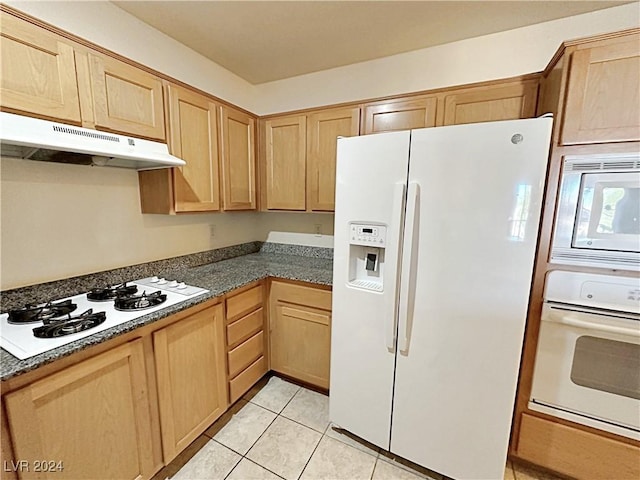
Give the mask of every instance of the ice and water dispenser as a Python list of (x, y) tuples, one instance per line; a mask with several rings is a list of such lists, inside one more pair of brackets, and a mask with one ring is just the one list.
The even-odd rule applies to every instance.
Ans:
[(349, 223), (350, 235), (349, 275), (348, 284), (363, 289), (379, 292), (383, 291), (385, 249), (386, 245), (386, 226), (361, 223)]

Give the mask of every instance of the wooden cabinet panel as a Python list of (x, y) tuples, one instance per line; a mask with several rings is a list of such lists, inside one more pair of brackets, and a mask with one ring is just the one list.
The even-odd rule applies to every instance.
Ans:
[(255, 119), (249, 115), (228, 107), (224, 106), (220, 108), (221, 114), (222, 177), (223, 205), (223, 210), (247, 210), (256, 208), (255, 169)]
[(173, 85), (168, 85), (170, 146), (172, 154), (186, 161), (186, 166), (173, 169), (175, 212), (212, 211), (219, 211), (219, 162), (217, 116), (217, 105), (205, 97), (189, 90)]
[(237, 400), (253, 386), (267, 371), (267, 362), (265, 357), (261, 357), (249, 367), (229, 382), (229, 391), (230, 403), (234, 403)]
[(273, 282), (271, 290), (270, 305), (270, 336), (271, 368), (275, 371), (323, 388), (329, 388), (331, 319), (331, 312), (317, 307), (319, 297), (321, 306), (330, 305), (331, 292), (295, 285)]
[(0, 83), (0, 101), (2, 109), (51, 119), (80, 124), (81, 116), (73, 46), (57, 35), (4, 12), (0, 12), (0, 21), (2, 25), (0, 47), (1, 66)]
[(227, 323), (230, 323), (240, 317), (261, 306), (263, 301), (263, 286), (261, 284), (227, 298), (226, 303), (226, 315)]
[(227, 326), (227, 344), (229, 348), (233, 348), (254, 335), (254, 334), (263, 329), (264, 325), (264, 313), (262, 308), (261, 308), (251, 313), (232, 323)]
[(308, 115), (307, 128), (307, 209), (313, 211), (333, 211), (335, 206), (335, 183), (337, 136), (356, 136), (359, 132), (359, 108), (346, 108), (344, 109), (335, 109), (318, 112)]
[(165, 463), (169, 462), (198, 436), (216, 419), (226, 410), (227, 405), (225, 365), (224, 322), (222, 305), (216, 305), (177, 322), (153, 334), (156, 367), (159, 395), (159, 406)]
[(264, 335), (262, 331), (260, 331), (252, 337), (232, 350), (228, 354), (228, 363), (229, 379), (234, 377), (243, 370), (250, 366), (254, 361), (263, 355), (264, 349)]
[(265, 164), (266, 186), (266, 209), (271, 210), (306, 210), (306, 190), (305, 186), (306, 170), (306, 115), (285, 117), (265, 121)]
[(516, 454), (520, 458), (569, 476), (581, 479), (640, 479), (640, 448), (564, 425), (523, 413), (519, 440)]
[[(30, 471), (19, 473), (22, 478), (96, 479), (133, 479), (150, 478), (153, 472), (149, 403), (142, 340), (136, 340), (94, 357), (33, 383), (22, 389), (5, 395), (6, 405), (16, 459), (30, 462)], [(35, 460), (62, 461), (62, 471), (42, 472), (34, 471)]]
[(508, 120), (534, 117), (536, 110), (536, 106), (538, 83), (537, 79), (528, 81), (477, 87), (456, 91), (445, 95), (444, 100), (444, 116), (443, 125), (452, 125), (491, 121)]
[(561, 144), (575, 144), (640, 140), (640, 40), (636, 34), (633, 40), (577, 50), (572, 54), (571, 59), (561, 138)]
[(364, 130), (363, 134), (379, 133), (380, 132), (402, 130), (422, 128), (435, 126), (436, 120), (436, 115), (437, 97), (432, 96), (430, 97), (418, 97), (369, 105), (365, 106), (363, 113)]
[[(118, 60), (108, 57), (89, 53), (88, 60), (92, 91), (80, 93), (92, 99), (95, 127), (116, 132), (153, 139), (165, 140), (165, 132), (162, 84), (160, 79), (146, 72)], [(80, 81), (81, 86), (87, 83)]]

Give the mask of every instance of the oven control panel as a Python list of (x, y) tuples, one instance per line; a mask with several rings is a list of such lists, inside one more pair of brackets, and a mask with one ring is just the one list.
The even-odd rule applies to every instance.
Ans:
[(626, 277), (559, 271), (554, 271), (548, 274), (545, 290), (545, 301), (552, 301), (562, 303), (634, 313), (640, 313), (640, 278)]

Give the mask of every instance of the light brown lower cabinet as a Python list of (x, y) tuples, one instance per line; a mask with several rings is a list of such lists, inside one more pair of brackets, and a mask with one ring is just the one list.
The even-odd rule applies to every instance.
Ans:
[(227, 409), (226, 379), (225, 370), (224, 315), (223, 306), (219, 304), (199, 312), (153, 333), (153, 339), (157, 379), (162, 442), (165, 464), (170, 461), (211, 425)]
[(37, 381), (4, 397), (12, 440), (14, 457), (13, 464), (20, 478), (93, 479), (149, 479), (153, 473), (151, 421), (142, 341), (138, 339), (120, 346)]
[(329, 388), (331, 325), (331, 292), (327, 290), (275, 281), (271, 284), (270, 297), (270, 336), (271, 370), (322, 388)]

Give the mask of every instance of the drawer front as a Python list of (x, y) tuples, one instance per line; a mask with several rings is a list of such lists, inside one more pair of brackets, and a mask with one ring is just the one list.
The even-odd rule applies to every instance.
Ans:
[(331, 311), (332, 305), (332, 295), (331, 291), (317, 288), (281, 282), (273, 281), (271, 288), (271, 294), (272, 298), (294, 304), (307, 306), (319, 309)]
[(233, 321), (259, 307), (262, 306), (263, 300), (263, 285), (258, 285), (226, 300), (226, 313), (227, 323), (231, 323)]
[(241, 343), (263, 329), (264, 321), (263, 309), (261, 308), (252, 313), (243, 317), (227, 326), (227, 344), (229, 348), (234, 348)]
[(229, 382), (230, 403), (234, 402), (238, 399), (252, 387), (267, 371), (267, 365), (266, 360), (263, 356), (254, 362), (254, 363), (235, 378)]
[(229, 352), (228, 356), (229, 372), (229, 378), (233, 378), (263, 354), (264, 350), (264, 334), (261, 330), (260, 332)]

